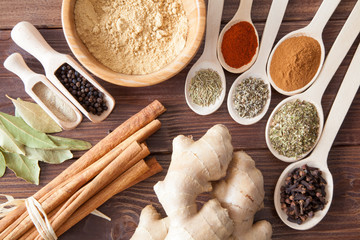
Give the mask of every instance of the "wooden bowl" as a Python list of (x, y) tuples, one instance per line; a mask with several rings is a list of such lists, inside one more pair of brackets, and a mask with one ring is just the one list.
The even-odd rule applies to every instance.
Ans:
[(131, 87), (140, 87), (153, 85), (159, 83), (168, 79), (180, 72), (191, 60), (195, 55), (202, 41), (205, 29), (206, 11), (204, 0), (183, 0), (183, 4), (189, 24), (187, 39), (185, 46), (181, 53), (170, 63), (158, 71), (152, 73), (141, 75), (131, 75), (119, 73), (112, 70), (102, 64), (92, 55), (79, 37), (76, 30), (74, 22), (74, 8), (76, 0), (63, 0), (62, 7), (62, 24), (64, 33), (68, 44), (72, 52), (85, 68), (100, 78), (113, 84)]

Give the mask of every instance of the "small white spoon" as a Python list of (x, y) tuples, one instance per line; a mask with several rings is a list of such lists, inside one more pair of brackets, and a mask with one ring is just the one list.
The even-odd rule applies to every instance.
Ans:
[[(320, 7), (311, 22), (305, 27), (295, 31), (289, 33), (282, 38), (276, 45), (270, 55), (269, 60), (267, 67), (267, 73), (269, 81), (274, 89), (280, 93), (284, 95), (288, 95), (289, 96), (303, 92), (306, 89), (316, 80), (318, 75), (320, 72), (324, 62), (325, 56), (325, 49), (322, 37), (323, 30), (325, 26), (341, 0), (323, 0), (323, 1)], [(311, 37), (317, 41), (320, 45), (321, 51), (320, 64), (316, 73), (312, 79), (308, 84), (301, 88), (293, 91), (286, 91), (278, 87), (273, 80), (270, 73), (270, 67), (272, 59), (274, 53), (281, 43), (290, 38), (297, 37), (300, 36), (306, 36)]]
[[(114, 107), (115, 102), (112, 96), (96, 81), (71, 57), (68, 55), (59, 53), (53, 49), (49, 45), (34, 26), (28, 22), (23, 21), (15, 25), (15, 26), (11, 32), (11, 37), (15, 43), (39, 60), (45, 69), (46, 76), (60, 91), (63, 94), (90, 120), (95, 123), (101, 122), (103, 120), (110, 114)], [(108, 109), (98, 116), (88, 112), (71, 94), (60, 82), (55, 73), (60, 66), (65, 63), (69, 64), (72, 67), (88, 80), (92, 84), (104, 94), (104, 100), (106, 101)]]
[[(318, 224), (325, 216), (329, 209), (331, 204), (334, 190), (332, 174), (330, 172), (327, 165), (327, 160), (330, 149), (337, 134), (347, 113), (360, 85), (360, 77), (359, 79), (360, 71), (360, 45), (359, 45), (346, 74), (335, 99), (326, 122), (323, 133), (317, 146), (309, 157), (298, 162), (290, 164), (283, 172), (280, 176), (277, 182), (274, 193), (274, 204), (277, 212), (282, 221), (291, 228), (299, 230), (306, 230), (311, 228)], [(328, 182), (325, 188), (326, 194), (325, 198), (327, 203), (323, 210), (315, 212), (314, 217), (308, 219), (303, 223), (301, 225), (288, 221), (286, 213), (281, 209), (280, 196), (280, 188), (284, 185), (287, 174), (296, 168), (300, 167), (305, 164), (311, 167), (319, 168), (322, 172), (322, 177)]]
[[(268, 57), (274, 42), (282, 21), (288, 2), (288, 0), (274, 0), (272, 3), (265, 26), (260, 46), (259, 53), (258, 57), (255, 63), (251, 68), (236, 79), (232, 85), (228, 95), (227, 103), (228, 109), (230, 115), (236, 122), (240, 124), (247, 125), (253, 124), (259, 121), (266, 113), (269, 107), (270, 102), (271, 98), (271, 87), (267, 80), (266, 69), (266, 65)], [(269, 93), (268, 99), (262, 111), (256, 116), (252, 118), (241, 118), (235, 109), (233, 99), (235, 92), (235, 90), (239, 83), (249, 77), (261, 78), (268, 87)]]
[[(82, 121), (82, 116), (78, 109), (63, 95), (59, 91), (56, 87), (53, 86), (50, 82), (44, 75), (38, 74), (29, 69), (21, 55), (18, 53), (12, 53), (4, 62), (4, 67), (10, 71), (18, 75), (23, 82), (25, 86), (25, 90), (28, 95), (38, 104), (42, 107), (49, 116), (65, 130), (69, 130), (74, 128)], [(54, 101), (56, 96), (57, 105), (62, 107), (57, 107), (48, 99), (42, 99), (38, 89), (46, 90), (53, 93), (47, 96), (54, 96)]]
[(239, 68), (234, 68), (228, 65), (225, 61), (221, 50), (221, 46), (223, 39), (224, 34), (234, 25), (240, 22), (244, 21), (250, 23), (254, 29), (257, 39), (257, 43), (259, 43), (259, 40), (258, 33), (252, 21), (251, 16), (251, 11), (253, 0), (241, 0), (240, 3), (239, 7), (235, 15), (234, 16), (226, 25), (222, 30), (220, 34), (217, 46), (217, 50), (219, 61), (223, 67), (224, 68), (228, 71), (234, 73), (241, 73), (249, 69), (254, 63), (258, 56), (259, 44), (258, 45), (256, 49), (256, 51), (254, 55), (249, 63)]
[[(201, 56), (189, 71), (186, 79), (185, 86), (185, 95), (186, 101), (189, 107), (196, 113), (200, 115), (208, 115), (216, 111), (221, 105), (225, 97), (226, 89), (226, 82), (225, 75), (223, 69), (218, 61), (216, 54), (216, 45), (221, 22), (222, 13), (224, 0), (208, 0), (208, 7), (206, 32), (205, 45), (203, 53)], [(194, 103), (190, 97), (189, 88), (191, 80), (195, 75), (197, 71), (202, 69), (211, 69), (217, 72), (221, 78), (222, 90), (220, 96), (216, 100), (214, 104), (207, 106), (201, 106)]]
[[(298, 95), (289, 97), (280, 102), (271, 114), (266, 125), (265, 136), (266, 142), (269, 149), (274, 156), (279, 159), (286, 162), (294, 162), (304, 157), (312, 151), (320, 137), (322, 131), (324, 120), (324, 116), (321, 101), (323, 94), (336, 71), (345, 57), (351, 46), (360, 32), (360, 0), (355, 6), (345, 23), (334, 43), (329, 52), (326, 60), (317, 81), (306, 91)], [(271, 122), (275, 113), (285, 104), (297, 100), (295, 99), (304, 100), (311, 103), (316, 107), (318, 114), (320, 123), (318, 137), (313, 147), (308, 151), (300, 156), (289, 158), (278, 153), (273, 147), (269, 137), (269, 133)]]

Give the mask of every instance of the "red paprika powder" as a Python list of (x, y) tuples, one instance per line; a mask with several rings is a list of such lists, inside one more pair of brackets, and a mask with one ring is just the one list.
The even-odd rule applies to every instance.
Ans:
[(221, 50), (223, 57), (225, 61), (230, 67), (235, 68), (239, 68), (249, 63), (252, 59), (256, 52), (258, 45), (257, 37), (254, 28), (249, 22), (243, 21), (234, 25), (229, 29), (225, 33), (221, 45)]

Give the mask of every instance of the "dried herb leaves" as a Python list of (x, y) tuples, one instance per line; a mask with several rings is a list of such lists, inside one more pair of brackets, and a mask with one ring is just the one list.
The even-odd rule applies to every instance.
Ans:
[(213, 105), (221, 94), (222, 88), (222, 84), (220, 76), (217, 72), (209, 68), (210, 69), (202, 69), (196, 72), (194, 77), (192, 78), (190, 83), (189, 90), (190, 97), (194, 103), (203, 107)]
[(235, 92), (233, 97), (234, 107), (239, 116), (243, 118), (252, 118), (260, 114), (264, 108), (269, 97), (269, 90), (268, 86), (261, 78), (257, 78), (249, 77), (241, 81), (236, 87)]
[(274, 149), (280, 154), (287, 157), (297, 157), (311, 150), (317, 140), (319, 132), (320, 122), (316, 108), (312, 103), (305, 101), (298, 100), (284, 104), (274, 115), (270, 123), (269, 135), (270, 141)]
[(13, 99), (8, 96), (7, 96), (13, 103), (16, 109), (16, 116), (18, 116), (22, 118), (28, 125), (37, 130), (44, 133), (52, 133), (61, 132), (62, 130), (60, 126), (48, 115), (46, 113), (38, 104), (21, 100), (20, 98), (14, 99)]
[[(18, 105), (14, 104), (20, 117), (16, 117), (5, 113), (0, 112), (0, 177), (4, 174), (6, 166), (12, 170), (17, 176), (22, 178), (31, 183), (39, 184), (39, 178), (40, 168), (37, 162), (42, 161), (47, 163), (56, 164), (61, 163), (73, 157), (71, 150), (86, 150), (90, 148), (91, 144), (85, 141), (47, 135), (43, 132), (37, 130), (27, 124), (22, 117), (27, 118), (27, 121), (33, 123), (38, 120), (32, 118), (33, 115), (40, 119), (46, 119), (50, 117), (43, 111), (38, 111), (36, 107), (31, 103), (20, 100), (16, 100), (9, 98), (14, 102), (20, 103)], [(46, 127), (48, 131), (58, 131), (56, 126), (51, 124)], [(30, 113), (34, 109), (34, 114)]]

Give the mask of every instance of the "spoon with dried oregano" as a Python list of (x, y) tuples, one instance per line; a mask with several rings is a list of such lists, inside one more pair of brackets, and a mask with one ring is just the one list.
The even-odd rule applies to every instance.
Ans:
[(266, 66), (267, 60), (279, 29), (289, 0), (274, 0), (271, 6), (265, 26), (257, 60), (252, 67), (235, 80), (228, 94), (227, 104), (229, 113), (234, 120), (239, 124), (248, 125), (258, 122), (266, 113), (269, 107), (271, 96), (271, 88), (266, 76)]
[(224, 72), (216, 56), (216, 47), (218, 35), (220, 28), (221, 19), (224, 0), (208, 0), (208, 13), (205, 44), (204, 52), (190, 70), (187, 76), (185, 86), (185, 96), (188, 106), (196, 113), (200, 115), (207, 115), (216, 111), (221, 105), (225, 97), (226, 84)]
[(354, 98), (360, 85), (360, 67), (360, 45), (359, 45), (346, 74), (335, 99), (324, 127), (324, 130), (317, 146), (309, 157), (298, 162), (292, 163), (282, 172), (277, 182), (274, 193), (274, 204), (277, 212), (282, 221), (290, 227), (299, 230), (306, 230), (311, 228), (318, 224), (326, 214), (330, 207), (334, 190), (332, 174), (330, 172), (327, 165), (327, 158), (334, 140), (338, 132)]
[(337, 70), (360, 31), (360, 26), (358, 23), (360, 20), (360, 1), (355, 6), (353, 10), (339, 34), (328, 54), (327, 58), (317, 80), (308, 90), (301, 94), (284, 99), (273, 111), (268, 120), (265, 133), (267, 146), (274, 156), (283, 161), (288, 162), (294, 162), (306, 156), (315, 146), (320, 137), (322, 131), (324, 120), (324, 116), (321, 104), (321, 100), (324, 92), (328, 84)]

